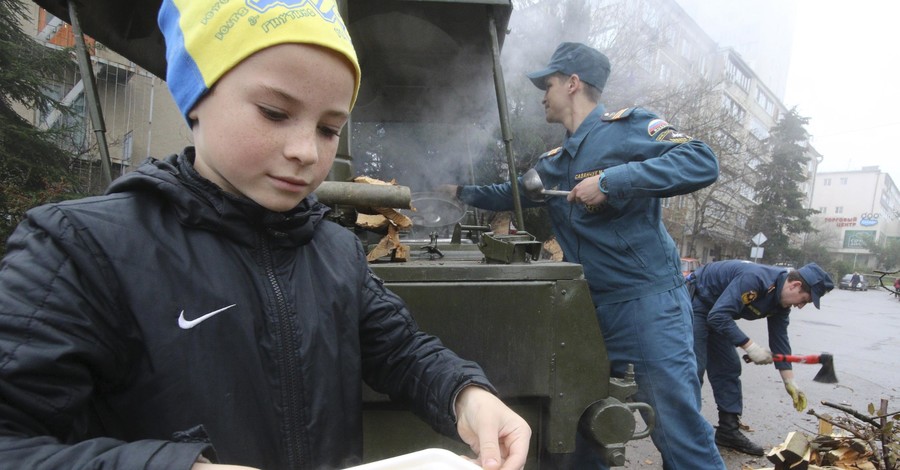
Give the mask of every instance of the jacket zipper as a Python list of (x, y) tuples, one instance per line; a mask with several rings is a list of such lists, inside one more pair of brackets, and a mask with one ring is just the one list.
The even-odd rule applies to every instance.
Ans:
[(283, 406), (286, 414), (284, 439), (288, 458), (289, 468), (305, 468), (306, 452), (302, 451), (308, 446), (305, 435), (302, 430), (303, 420), (303, 411), (300, 398), (302, 394), (302, 382), (299, 372), (298, 356), (293, 353), (297, 348), (297, 340), (291, 321), (291, 314), (274, 270), (274, 264), (269, 240), (262, 239), (262, 248), (264, 267), (268, 279), (275, 295), (277, 312), (276, 311), (277, 331), (281, 341), (281, 345), (278, 349), (277, 356), (283, 382), (282, 395)]

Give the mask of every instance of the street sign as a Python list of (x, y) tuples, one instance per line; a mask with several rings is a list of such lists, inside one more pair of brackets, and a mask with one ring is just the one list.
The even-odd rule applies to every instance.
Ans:
[(763, 257), (764, 249), (765, 248), (761, 247), (757, 246), (758, 247), (751, 247), (751, 252), (750, 257), (755, 261)]
[(751, 240), (755, 243), (754, 244), (758, 246), (764, 244), (767, 239), (767, 238), (762, 232), (758, 232)]

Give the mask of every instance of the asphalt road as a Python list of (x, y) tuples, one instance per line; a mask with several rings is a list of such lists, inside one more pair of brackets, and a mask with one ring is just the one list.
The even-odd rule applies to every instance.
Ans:
[[(824, 352), (833, 353), (838, 384), (819, 384), (812, 380), (819, 370), (819, 365), (794, 364), (796, 382), (805, 392), (809, 401), (809, 408), (821, 414), (842, 415), (840, 411), (821, 405), (822, 401), (841, 404), (865, 414), (870, 403), (878, 407), (881, 399), (889, 400), (889, 411), (900, 410), (900, 320), (900, 302), (884, 290), (872, 289), (866, 292), (835, 290), (822, 298), (820, 311), (811, 305), (793, 312), (789, 332), (794, 354), (814, 354)], [(744, 365), (742, 377), (744, 397), (744, 414), (742, 421), (753, 430), (746, 435), (767, 450), (783, 442), (789, 432), (800, 431), (811, 437), (817, 432), (817, 420), (813, 416), (795, 411), (774, 366)], [(648, 438), (630, 443), (627, 452), (628, 462), (624, 469), (662, 469), (662, 464), (657, 451)], [(765, 457), (754, 457), (722, 448), (721, 453), (729, 470), (761, 469), (772, 466)], [(752, 339), (767, 344), (766, 321), (739, 321), (739, 325)], [(717, 422), (717, 414), (710, 387), (706, 383), (703, 388), (703, 413), (714, 426)]]

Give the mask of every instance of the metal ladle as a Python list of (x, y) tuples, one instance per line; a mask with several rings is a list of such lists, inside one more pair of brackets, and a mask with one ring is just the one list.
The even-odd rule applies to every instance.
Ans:
[(571, 191), (557, 190), (549, 190), (545, 189), (538, 173), (533, 167), (523, 174), (522, 179), (523, 188), (528, 198), (535, 201), (540, 201), (544, 200), (544, 196), (568, 196)]

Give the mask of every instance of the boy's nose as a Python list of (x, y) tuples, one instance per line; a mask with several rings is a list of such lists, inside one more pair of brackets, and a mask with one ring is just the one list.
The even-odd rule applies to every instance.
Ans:
[(284, 145), (284, 158), (295, 159), (304, 165), (310, 165), (318, 162), (318, 148), (316, 140), (316, 129), (299, 129), (295, 128), (288, 131), (288, 135)]

